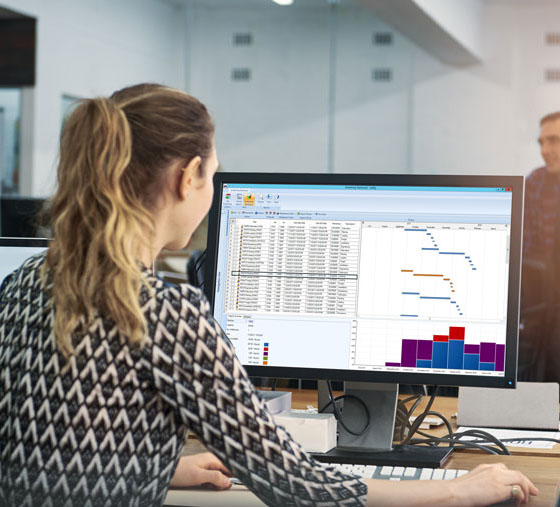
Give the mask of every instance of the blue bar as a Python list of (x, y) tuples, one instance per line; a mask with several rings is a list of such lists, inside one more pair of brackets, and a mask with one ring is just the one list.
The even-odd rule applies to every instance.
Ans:
[(465, 258), (468, 259), (470, 259), (470, 256), (466, 256), (465, 254)]
[(495, 363), (489, 363), (481, 362), (479, 365), (479, 370), (494, 371), (495, 371)]
[(463, 252), (440, 252), (442, 251), (438, 252), (443, 255), (465, 255), (465, 253)]
[(449, 342), (449, 350), (448, 369), (463, 369), (464, 342), (463, 340), (451, 340), (450, 338)]
[(413, 232), (425, 232), (428, 230), (426, 229), (404, 229), (404, 231)]
[(433, 342), (433, 358), (432, 356), (433, 364), (433, 368), (447, 368), (448, 344), (448, 342)]
[(418, 315), (417, 315), (402, 314), (399, 316), (404, 317), (418, 317)]
[(438, 297), (424, 296), (420, 296), (420, 299), (428, 299), (445, 300), (449, 300), (452, 298), (448, 297)]
[(432, 361), (428, 360), (423, 360), (417, 359), (417, 362), (416, 367), (421, 368), (431, 368)]
[(440, 249), (438, 248), (422, 248), (422, 250), (429, 250), (436, 251)]
[(467, 370), (479, 370), (479, 354), (464, 354), (464, 369)]
[(420, 293), (418, 292), (402, 292), (403, 295), (420, 295)]

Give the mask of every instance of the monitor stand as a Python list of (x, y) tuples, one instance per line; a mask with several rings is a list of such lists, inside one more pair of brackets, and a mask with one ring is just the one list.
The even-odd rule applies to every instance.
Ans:
[[(361, 382), (344, 382), (344, 395), (353, 395), (363, 400), (370, 412), (369, 427), (364, 434), (357, 436), (348, 432), (339, 424), (338, 446), (327, 453), (313, 454), (317, 460), (328, 462), (423, 467), (429, 467), (434, 468), (442, 466), (451, 454), (452, 449), (448, 447), (407, 446), (393, 446), (393, 439), (398, 397), (398, 385)], [(351, 400), (346, 400), (343, 405), (342, 419), (348, 428), (353, 431), (360, 431), (368, 421), (362, 405)], [(329, 400), (325, 381), (319, 381), (319, 406), (323, 408)]]

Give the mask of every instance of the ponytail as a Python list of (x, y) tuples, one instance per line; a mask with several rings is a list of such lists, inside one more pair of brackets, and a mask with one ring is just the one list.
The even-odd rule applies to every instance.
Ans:
[(140, 343), (145, 335), (145, 322), (138, 299), (141, 283), (141, 268), (138, 261), (138, 253), (143, 246), (142, 238), (152, 232), (153, 226), (149, 215), (135, 196), (125, 193), (126, 181), (123, 177), (131, 159), (132, 141), (130, 128), (124, 112), (111, 99), (97, 98), (82, 102), (68, 120), (62, 133), (58, 174), (58, 190), (52, 202), (51, 211), (54, 238), (48, 250), (46, 264), (52, 283), (52, 291), (55, 307), (54, 334), (59, 349), (66, 357), (73, 352), (71, 333), (85, 331), (97, 315), (109, 316), (113, 319), (119, 332), (129, 338), (130, 343)]
[(44, 282), (54, 301), (54, 334), (58, 349), (66, 358), (73, 353), (72, 335), (86, 332), (96, 318), (111, 319), (119, 333), (131, 344), (142, 344), (146, 334), (146, 322), (139, 301), (140, 290), (143, 285), (150, 290), (143, 276), (140, 261), (141, 252), (151, 248), (154, 235), (153, 213), (164, 186), (165, 172), (170, 164), (179, 160), (187, 162), (196, 156), (201, 156), (204, 164), (212, 149), (214, 128), (205, 105), (182, 91), (155, 84), (141, 84), (119, 90), (110, 97), (85, 100), (75, 110), (65, 124), (61, 139), (57, 179), (58, 187), (51, 206), (51, 222), (54, 238), (49, 248), (42, 273)]

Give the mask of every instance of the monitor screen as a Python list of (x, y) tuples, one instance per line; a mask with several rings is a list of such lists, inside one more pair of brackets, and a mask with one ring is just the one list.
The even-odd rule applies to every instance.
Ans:
[(371, 381), (419, 384), (514, 386), (516, 375), (522, 196), (522, 177), (448, 176), (427, 176), (217, 173), (215, 180), (215, 195), (209, 225), (206, 291), (213, 305), (214, 315), (232, 342), (241, 361), (254, 376)]
[(24, 261), (30, 257), (46, 250), (48, 246), (48, 240), (44, 239), (16, 238), (0, 238), (0, 285), (6, 276), (19, 267)]

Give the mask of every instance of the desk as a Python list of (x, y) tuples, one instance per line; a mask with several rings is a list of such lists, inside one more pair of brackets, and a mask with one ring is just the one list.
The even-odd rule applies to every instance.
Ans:
[[(443, 468), (460, 469), (471, 469), (482, 463), (502, 462), (510, 468), (519, 470), (532, 480), (539, 489), (540, 493), (538, 497), (531, 498), (529, 505), (541, 507), (553, 506), (560, 486), (560, 446), (556, 445), (553, 449), (539, 449), (511, 448), (512, 456), (494, 456), (475, 451), (460, 450), (455, 452)], [(219, 492), (196, 488), (181, 490), (170, 490), (166, 498), (165, 505), (170, 506), (204, 506), (221, 507), (225, 505), (233, 507), (255, 507), (264, 505), (259, 499), (242, 486), (233, 486), (231, 490)], [(292, 395), (292, 407), (298, 409), (305, 409), (308, 405), (317, 406), (317, 392), (313, 390), (295, 390)], [(457, 399), (441, 397), (435, 400), (433, 409), (449, 416), (457, 410)], [(185, 454), (194, 454), (205, 451), (204, 446), (195, 438), (190, 437), (185, 450)], [(437, 432), (446, 433), (438, 428)]]
[[(454, 397), (436, 397), (431, 409), (446, 416), (451, 423), (454, 431), (458, 428), (456, 419), (452, 419), (451, 415), (457, 412), (458, 399)], [(297, 409), (305, 409), (309, 406), (317, 407), (317, 391), (308, 389), (306, 390), (292, 390), (292, 408)], [(555, 444), (552, 449), (534, 449), (509, 445), (508, 448), (513, 455), (525, 456), (556, 457), (560, 457), (560, 444)], [(447, 434), (444, 425), (437, 428), (427, 431), (436, 436), (443, 436)], [(429, 397), (424, 397), (424, 399), (420, 404), (414, 414), (419, 414), (424, 409), (428, 401)], [(400, 398), (403, 399), (411, 395), (401, 395)], [(334, 395), (344, 394), (341, 392)]]

